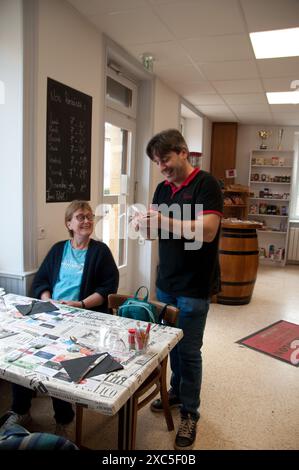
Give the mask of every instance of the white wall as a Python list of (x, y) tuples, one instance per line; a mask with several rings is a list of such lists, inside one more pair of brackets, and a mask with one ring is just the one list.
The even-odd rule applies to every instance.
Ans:
[(299, 127), (291, 126), (275, 126), (271, 127), (269, 126), (239, 125), (238, 128), (236, 164), (237, 174), (236, 183), (248, 185), (249, 165), (250, 153), (252, 150), (259, 149), (261, 142), (258, 136), (258, 130), (264, 129), (272, 131), (272, 134), (267, 141), (268, 149), (277, 149), (278, 141), (278, 135), (279, 129), (283, 128), (284, 130), (281, 150), (294, 150), (294, 133), (299, 131)]
[(54, 79), (89, 95), (93, 97), (92, 108), (91, 184), (91, 203), (94, 208), (99, 203), (103, 156), (104, 110), (104, 53), (102, 36), (68, 3), (57, 0), (43, 0), (39, 5), (38, 28), (38, 61), (37, 136), (37, 212), (38, 226), (44, 227), (46, 231), (46, 239), (38, 241), (38, 261), (41, 262), (51, 245), (58, 240), (69, 237), (64, 226), (64, 214), (67, 203), (45, 203), (46, 190), (45, 186), (46, 158), (46, 119), (47, 77)]
[(23, 237), (22, 233), (23, 223), (23, 205), (22, 192), (23, 188), (22, 177), (23, 133), (22, 129), (23, 121), (22, 116), (23, 108), (23, 59), (22, 55), (23, 43), (22, 10), (22, 0), (1, 0), (0, 7), (0, 80), (4, 81), (5, 93), (5, 102), (0, 105), (0, 199), (2, 203), (1, 209), (0, 252), (0, 272), (19, 273), (23, 272), (23, 250), (22, 245)]
[(203, 123), (203, 119), (199, 116), (196, 118), (184, 118), (184, 136), (188, 146), (190, 152), (202, 152), (202, 139)]
[[(156, 78), (155, 83), (154, 112), (154, 119), (153, 126), (154, 130), (153, 135), (163, 130), (170, 128), (175, 128), (179, 129), (180, 115), (180, 96), (169, 88), (160, 80)], [(158, 261), (158, 242), (145, 242), (151, 245), (151, 263), (150, 288), (152, 297), (154, 297), (156, 276), (156, 272)], [(151, 198), (156, 187), (164, 178), (156, 165), (152, 163), (153, 171), (152, 170), (151, 193)]]
[(206, 171), (210, 171), (211, 159), (211, 146), (212, 126), (212, 122), (206, 117), (204, 117), (203, 122), (203, 149), (202, 154), (203, 152), (202, 161), (202, 169)]
[[(155, 81), (154, 111), (153, 134), (169, 128), (174, 128), (179, 129), (180, 103), (179, 95), (173, 91), (158, 78)], [(152, 190), (154, 191), (158, 183), (164, 179), (156, 165), (154, 165), (152, 184)]]

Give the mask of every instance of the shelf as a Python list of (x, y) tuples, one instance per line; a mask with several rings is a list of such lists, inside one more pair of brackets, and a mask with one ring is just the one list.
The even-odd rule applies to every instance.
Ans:
[(263, 214), (258, 213), (256, 214), (252, 213), (248, 213), (248, 216), (252, 216), (269, 217), (275, 217), (284, 218), (288, 218), (287, 214), (286, 216), (281, 215)]
[(276, 234), (284, 234), (284, 235), (288, 233), (283, 231), (269, 230), (257, 230), (258, 233), (262, 233), (269, 234), (269, 233), (273, 234), (271, 233)]
[(280, 198), (282, 199), (270, 198), (255, 197), (251, 197), (248, 199), (256, 200), (271, 201), (271, 202), (274, 201), (285, 202), (289, 202), (290, 200), (291, 199), (286, 199)]
[[(274, 149), (256, 149), (252, 150), (252, 154), (253, 153), (259, 152), (264, 153), (268, 152), (273, 153), (293, 153), (293, 150), (289, 149), (285, 150), (279, 149), (281, 150), (276, 149), (272, 148)], [(275, 156), (274, 154), (273, 156)]]
[[(257, 229), (260, 255), (259, 260), (261, 264), (282, 268), (286, 265), (286, 259), (289, 223), (289, 215), (279, 215), (279, 213), (286, 214), (289, 210), (291, 199), (292, 177), (294, 158), (294, 150), (258, 149), (250, 152), (248, 184), (250, 188), (250, 195), (248, 199), (249, 204), (248, 209), (248, 219), (263, 222), (263, 228)], [(275, 259), (269, 257), (269, 251), (274, 253)], [(267, 213), (267, 209), (270, 210), (274, 206), (273, 213)], [(259, 213), (260, 209), (265, 211), (265, 213)], [(283, 255), (285, 259), (281, 259)]]
[(279, 169), (283, 168), (290, 169), (293, 167), (291, 166), (290, 166), (284, 165), (285, 166), (277, 165), (251, 165), (252, 168), (281, 168)]
[[(224, 217), (229, 218), (233, 216), (241, 220), (246, 220), (247, 216), (248, 206), (248, 197), (250, 193), (249, 188), (245, 186), (241, 185), (232, 185), (226, 187), (222, 189), (224, 200)], [(231, 204), (226, 204), (225, 201), (231, 202)]]
[(277, 260), (273, 259), (273, 260), (269, 258), (259, 257), (259, 261), (261, 261), (268, 264), (273, 264), (284, 265), (285, 261), (285, 259), (281, 260)]
[(255, 184), (264, 184), (262, 185), (269, 184), (273, 184), (286, 185), (290, 185), (291, 183), (292, 182), (287, 183), (283, 182), (265, 181), (250, 181), (251, 185), (252, 183)]

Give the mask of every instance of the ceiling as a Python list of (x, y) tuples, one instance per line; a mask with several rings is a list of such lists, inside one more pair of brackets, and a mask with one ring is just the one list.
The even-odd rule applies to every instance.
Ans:
[(213, 121), (231, 121), (243, 124), (290, 125), (299, 125), (299, 105), (268, 105), (265, 91), (291, 91), (290, 85), (293, 80), (299, 80), (299, 57), (256, 60), (253, 51), (249, 37), (249, 32), (299, 27), (299, 0), (87, 0), (68, 0), (74, 7), (101, 31), (111, 38), (141, 62), (141, 55), (148, 52), (154, 56), (154, 73), (170, 87), (177, 92)]

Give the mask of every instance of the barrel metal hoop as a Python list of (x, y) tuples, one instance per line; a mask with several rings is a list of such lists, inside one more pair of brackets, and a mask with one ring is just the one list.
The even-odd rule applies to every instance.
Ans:
[(219, 304), (236, 305), (242, 305), (247, 304), (249, 303), (251, 299), (251, 294), (250, 296), (242, 297), (224, 297), (217, 295), (217, 301)]
[(246, 234), (246, 233), (250, 234), (252, 233), (256, 233), (256, 229), (245, 229), (227, 228), (223, 228), (222, 226), (222, 233), (228, 232), (237, 233)]
[(222, 238), (247, 238), (245, 239), (257, 238), (257, 234), (235, 234), (223, 233), (222, 236)]
[(256, 281), (256, 279), (253, 280), (241, 282), (233, 282), (225, 281), (221, 281), (221, 285), (232, 286), (240, 286), (251, 285), (255, 283)]
[(223, 250), (219, 250), (219, 254), (228, 255), (258, 255), (259, 253), (259, 251), (258, 250), (250, 251), (233, 251)]

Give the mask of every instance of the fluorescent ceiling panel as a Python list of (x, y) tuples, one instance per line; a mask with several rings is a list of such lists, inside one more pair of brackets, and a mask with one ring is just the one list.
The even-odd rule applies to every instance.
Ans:
[(289, 91), (287, 92), (268, 92), (266, 93), (269, 104), (298, 104), (299, 102), (299, 91)]
[(299, 56), (299, 28), (291, 28), (287, 29), (277, 30), (272, 31), (256, 32), (250, 33), (250, 37), (254, 51), (256, 59), (261, 59), (285, 57)]

